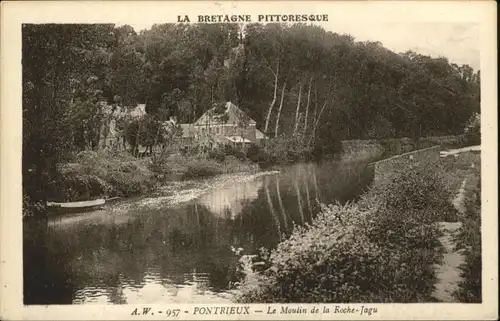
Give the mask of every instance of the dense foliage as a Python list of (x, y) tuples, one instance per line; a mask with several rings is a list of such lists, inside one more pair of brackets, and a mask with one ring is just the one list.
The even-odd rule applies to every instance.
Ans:
[(151, 148), (157, 144), (168, 145), (169, 140), (163, 140), (159, 123), (174, 115), (181, 122), (192, 122), (216, 103), (230, 100), (257, 122), (257, 127), (271, 137), (282, 137), (295, 152), (288, 153), (292, 159), (308, 153), (322, 155), (338, 149), (340, 140), (399, 137), (419, 138), (423, 136), (462, 133), (466, 123), (474, 113), (479, 112), (480, 73), (469, 66), (461, 66), (451, 63), (445, 58), (433, 58), (412, 52), (394, 53), (375, 42), (356, 42), (353, 37), (326, 31), (319, 27), (303, 25), (251, 24), (243, 28), (236, 24), (161, 24), (137, 33), (132, 27), (103, 24), (24, 24), (23, 29), (22, 57), (23, 73), (23, 173), (25, 192), (29, 200), (44, 200), (47, 188), (57, 175), (57, 164), (72, 157), (74, 152), (98, 148), (102, 127), (108, 120), (104, 105), (129, 108), (144, 102), (148, 116), (141, 124), (126, 119), (117, 121), (117, 128), (135, 150), (137, 143)]
[[(441, 259), (441, 246), (438, 240), (440, 233), (437, 222), (441, 220), (441, 216), (449, 210), (447, 204), (436, 199), (449, 193), (441, 183), (441, 172), (435, 168), (431, 171), (424, 171), (414, 167), (407, 170), (409, 174), (396, 173), (395, 178), (380, 189), (376, 188), (369, 192), (363, 200), (355, 204), (325, 206), (310, 226), (296, 228), (291, 236), (270, 253), (265, 252), (251, 260), (243, 258), (245, 277), (241, 286), (238, 301), (245, 302), (430, 302), (436, 279), (434, 265)], [(430, 203), (421, 202), (420, 196), (427, 197), (432, 193), (437, 195), (430, 198)], [(387, 197), (390, 193), (392, 197), (386, 202), (379, 202), (381, 197)], [(257, 261), (262, 261), (257, 266), (251, 267)]]
[[(407, 164), (401, 168), (395, 169), (390, 173), (386, 174), (386, 178), (373, 185), (370, 189), (363, 197), (363, 202), (370, 206), (378, 206), (385, 210), (400, 211), (402, 216), (406, 214), (403, 209), (414, 210), (420, 212), (419, 219), (421, 223), (441, 221), (457, 221), (455, 210), (452, 204), (453, 191), (445, 180), (444, 170), (438, 162), (430, 162), (424, 166), (408, 159)], [(402, 220), (403, 216), (398, 219)]]

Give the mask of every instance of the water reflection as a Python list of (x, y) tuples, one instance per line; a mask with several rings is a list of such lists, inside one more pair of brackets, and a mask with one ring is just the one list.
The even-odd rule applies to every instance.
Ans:
[[(91, 214), (90, 218), (78, 219), (69, 216), (52, 221), (44, 238), (44, 253), (39, 255), (47, 269), (34, 272), (44, 276), (55, 286), (67, 289), (63, 297), (54, 297), (49, 303), (161, 303), (224, 302), (230, 300), (231, 284), (239, 279), (236, 272), (237, 258), (231, 250), (231, 246), (244, 248), (244, 253), (253, 253), (260, 247), (273, 248), (295, 225), (310, 222), (318, 210), (319, 202), (329, 203), (336, 200), (343, 202), (355, 198), (369, 182), (370, 176), (364, 169), (364, 164), (326, 163), (321, 165), (301, 164), (283, 168), (280, 175), (261, 176), (253, 180), (233, 181), (194, 200), (174, 207), (162, 207), (139, 211), (105, 211)], [(56, 282), (46, 277), (49, 271), (56, 271)], [(34, 296), (28, 303), (43, 303)], [(27, 246), (24, 252), (29, 254), (32, 248)]]
[(235, 184), (230, 184), (219, 189), (203, 195), (195, 202), (204, 205), (213, 213), (219, 216), (219, 217), (234, 218), (242, 211), (245, 201), (251, 201), (257, 198), (259, 189), (264, 185), (263, 179), (257, 179), (257, 180)]

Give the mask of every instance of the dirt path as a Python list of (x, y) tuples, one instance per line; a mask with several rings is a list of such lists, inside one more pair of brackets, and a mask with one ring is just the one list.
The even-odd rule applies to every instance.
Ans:
[(457, 155), (464, 152), (475, 151), (479, 151), (481, 150), (481, 146), (479, 145), (475, 145), (477, 146), (471, 146), (458, 149), (453, 149), (445, 151), (441, 151), (441, 154), (440, 152), (441, 157), (444, 157), (452, 155)]
[[(461, 279), (459, 266), (465, 262), (465, 257), (460, 251), (456, 251), (454, 238), (462, 224), (461, 222), (442, 222), (439, 223), (443, 236), (439, 238), (440, 241), (444, 248), (443, 262), (436, 267), (437, 279), (438, 279), (433, 296), (438, 300), (442, 302), (460, 302), (455, 298), (453, 297), (453, 293), (458, 289), (458, 285)], [(453, 201), (453, 205), (458, 212), (462, 214), (465, 210), (464, 203), (464, 199), (465, 185), (468, 179), (464, 179), (457, 195)]]
[(465, 260), (464, 256), (459, 252), (455, 251), (454, 246), (455, 248), (454, 236), (463, 223), (460, 222), (443, 222), (439, 224), (444, 235), (439, 239), (444, 247), (444, 254), (442, 264), (436, 267), (437, 277), (438, 280), (433, 295), (438, 301), (445, 302), (458, 302), (458, 300), (453, 297), (453, 292), (458, 289), (458, 285), (461, 280), (459, 267)]

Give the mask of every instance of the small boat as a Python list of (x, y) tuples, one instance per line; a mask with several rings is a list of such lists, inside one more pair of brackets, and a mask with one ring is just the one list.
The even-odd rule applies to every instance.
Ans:
[(64, 213), (79, 212), (83, 212), (95, 210), (101, 208), (106, 203), (106, 199), (97, 199), (95, 200), (86, 201), (72, 202), (61, 203), (53, 202), (47, 202), (48, 209), (53, 212)]

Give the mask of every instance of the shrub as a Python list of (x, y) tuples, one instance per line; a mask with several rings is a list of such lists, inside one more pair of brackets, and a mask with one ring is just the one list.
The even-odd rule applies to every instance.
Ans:
[(76, 201), (80, 201), (98, 198), (104, 195), (110, 195), (116, 190), (107, 182), (97, 176), (73, 172), (65, 175), (59, 185), (60, 195), (56, 198), (57, 200)]
[(383, 155), (385, 150), (383, 146), (377, 141), (351, 140), (342, 142), (341, 157), (342, 161), (367, 160), (374, 160), (379, 158)]
[(383, 250), (367, 240), (366, 236), (356, 228), (356, 222), (366, 216), (353, 205), (342, 206), (336, 205), (324, 209), (313, 222), (310, 227), (297, 227), (286, 241), (282, 242), (268, 257), (263, 257), (266, 268), (262, 273), (248, 273), (240, 290), (237, 300), (241, 302), (352, 302), (362, 302), (367, 300), (371, 293), (380, 291), (376, 281)]
[(475, 113), (468, 121), (464, 130), (466, 139), (468, 145), (478, 145), (481, 143), (480, 124), (480, 114), (476, 113)]
[(227, 153), (224, 149), (220, 148), (216, 148), (218, 149), (209, 150), (208, 153), (208, 158), (211, 159), (215, 160), (219, 162), (223, 162), (225, 160), (226, 156), (226, 155), (230, 155), (233, 153)]
[(256, 144), (252, 144), (247, 150), (246, 153), (246, 157), (253, 162), (258, 162), (260, 161), (262, 152), (260, 148)]
[(154, 173), (157, 175), (164, 175), (172, 173), (172, 168), (170, 163), (166, 157), (163, 158), (153, 158), (153, 162), (149, 165), (149, 169)]
[(115, 187), (118, 192), (118, 195), (125, 196), (129, 196), (141, 194), (151, 191), (155, 185), (155, 181), (150, 173), (142, 173), (134, 172), (130, 173), (119, 171), (115, 171), (108, 174), (106, 180)]
[(417, 144), (412, 140), (408, 138), (398, 138), (396, 139), (384, 139), (379, 142), (383, 149), (383, 157), (389, 157), (409, 152), (415, 150)]
[(210, 160), (198, 159), (200, 160), (192, 160), (188, 162), (186, 170), (183, 175), (183, 179), (193, 179), (213, 176), (222, 173), (221, 167), (216, 161)]
[(310, 146), (299, 137), (287, 137), (281, 136), (279, 137), (265, 140), (260, 150), (261, 152), (260, 161), (272, 163), (293, 163), (299, 161), (307, 161), (312, 159), (313, 153), (313, 146)]
[(129, 196), (147, 192), (151, 190), (155, 185), (154, 174), (150, 169), (151, 165), (147, 159), (138, 159), (125, 152), (103, 151), (88, 151), (77, 154), (76, 163), (64, 165), (62, 172), (64, 178), (59, 183), (63, 188), (62, 195), (58, 196), (68, 200), (81, 200), (98, 197), (105, 195), (109, 196), (114, 195)]
[[(259, 272), (248, 267), (249, 263), (248, 259), (242, 261), (245, 276), (237, 298), (238, 302), (304, 302), (340, 302), (344, 303), (357, 302), (418, 302), (430, 300), (435, 280), (434, 264), (440, 258), (436, 251), (438, 230), (435, 225), (419, 225), (416, 220), (411, 224), (398, 223), (395, 213), (363, 211), (356, 204), (325, 206), (310, 226), (296, 228), (288, 239), (280, 244), (269, 256), (261, 255), (264, 267), (263, 271)], [(413, 217), (419, 217), (416, 212)]]
[(379, 206), (391, 211), (398, 211), (403, 215), (412, 211), (420, 211), (420, 220), (425, 223), (429, 222), (446, 221), (457, 221), (456, 212), (452, 205), (451, 200), (453, 196), (452, 190), (444, 178), (444, 170), (438, 162), (431, 162), (424, 166), (414, 163), (409, 160), (407, 164), (400, 169), (396, 169), (382, 180), (378, 183), (373, 185), (367, 193), (362, 198), (362, 202), (370, 206)]
[(23, 220), (26, 219), (33, 219), (39, 217), (40, 213), (45, 213), (46, 211), (46, 205), (43, 203), (39, 201), (36, 202), (31, 199), (26, 193), (23, 193), (23, 197), (22, 210)]

